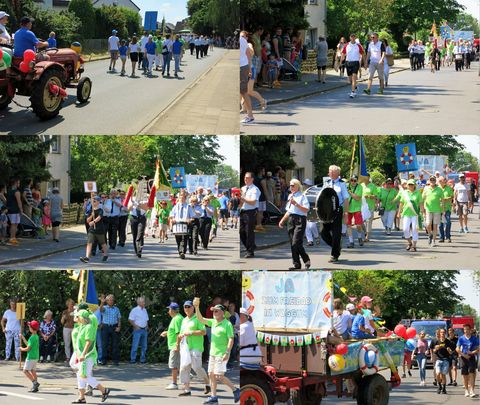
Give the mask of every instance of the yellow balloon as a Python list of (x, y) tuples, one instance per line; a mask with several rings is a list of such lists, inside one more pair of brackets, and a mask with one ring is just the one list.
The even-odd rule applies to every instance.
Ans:
[(344, 357), (338, 354), (334, 354), (329, 357), (328, 362), (330, 369), (334, 371), (340, 371), (344, 369), (345, 367), (345, 361)]

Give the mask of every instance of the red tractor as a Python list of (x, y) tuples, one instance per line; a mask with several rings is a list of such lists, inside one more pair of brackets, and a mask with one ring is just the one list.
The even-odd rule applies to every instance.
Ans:
[[(0, 71), (0, 110), (5, 109), (11, 102), (16, 94), (30, 97), (31, 107), (36, 115), (43, 120), (50, 119), (58, 115), (64, 100), (67, 96), (66, 88), (77, 88), (77, 99), (79, 103), (85, 103), (90, 98), (92, 83), (88, 77), (80, 77), (84, 71), (84, 61), (73, 45), (72, 48), (52, 48), (39, 52), (34, 60), (28, 63), (28, 69), (20, 69), (23, 58), (12, 57), (12, 67)], [(8, 48), (3, 48), (4, 52), (8, 52)]]

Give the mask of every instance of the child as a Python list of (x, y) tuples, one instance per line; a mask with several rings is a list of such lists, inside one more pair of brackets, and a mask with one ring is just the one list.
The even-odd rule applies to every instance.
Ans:
[(126, 46), (126, 42), (123, 38), (120, 42), (119, 53), (122, 64), (120, 76), (124, 76), (126, 72), (125, 67), (127, 56), (127, 51), (130, 49)]
[(51, 32), (47, 41), (48, 43), (48, 48), (56, 48), (57, 46), (56, 36), (55, 32)]
[(277, 80), (278, 70), (278, 65), (274, 54), (269, 55), (269, 59), (266, 64), (267, 66), (267, 72), (268, 82), (269, 88), (273, 88), (273, 83)]
[(167, 205), (167, 201), (163, 200), (160, 202), (160, 206), (157, 212), (158, 225), (159, 233), (159, 243), (164, 243), (165, 240), (168, 239), (167, 233), (168, 229), (168, 220), (170, 212)]
[(140, 47), (138, 43), (137, 44), (138, 40), (136, 36), (133, 36), (131, 43), (129, 45), (128, 50), (128, 54), (130, 58), (132, 65), (132, 72), (130, 77), (136, 77), (135, 73), (136, 65), (139, 59)]
[(42, 224), (44, 229), (45, 235), (48, 235), (48, 229), (50, 225), (51, 227), (50, 205), (50, 201), (46, 198), (43, 202), (43, 207)]
[(7, 207), (3, 205), (0, 209), (0, 245), (5, 245), (8, 239), (7, 236), (8, 220), (7, 211)]
[(39, 340), (38, 333), (39, 325), (38, 321), (34, 320), (28, 323), (29, 329), (31, 335), (27, 341), (25, 337), (20, 333), (20, 337), (27, 347), (20, 347), (20, 352), (27, 352), (27, 357), (24, 366), (23, 371), (26, 376), (32, 383), (32, 387), (28, 392), (37, 392), (40, 385), (37, 380), (36, 365), (39, 359)]

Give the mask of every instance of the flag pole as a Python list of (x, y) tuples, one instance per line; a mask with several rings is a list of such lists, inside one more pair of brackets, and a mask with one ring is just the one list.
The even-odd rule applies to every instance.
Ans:
[(350, 176), (352, 176), (353, 172), (353, 167), (355, 158), (355, 154), (357, 139), (358, 135), (354, 136), (354, 142), (353, 146), (351, 162), (350, 169)]

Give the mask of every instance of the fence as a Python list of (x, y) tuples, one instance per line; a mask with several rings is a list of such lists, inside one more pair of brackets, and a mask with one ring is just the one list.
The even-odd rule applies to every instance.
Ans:
[(62, 222), (65, 224), (73, 225), (83, 223), (83, 204), (74, 203), (70, 204), (63, 209), (63, 218)]

